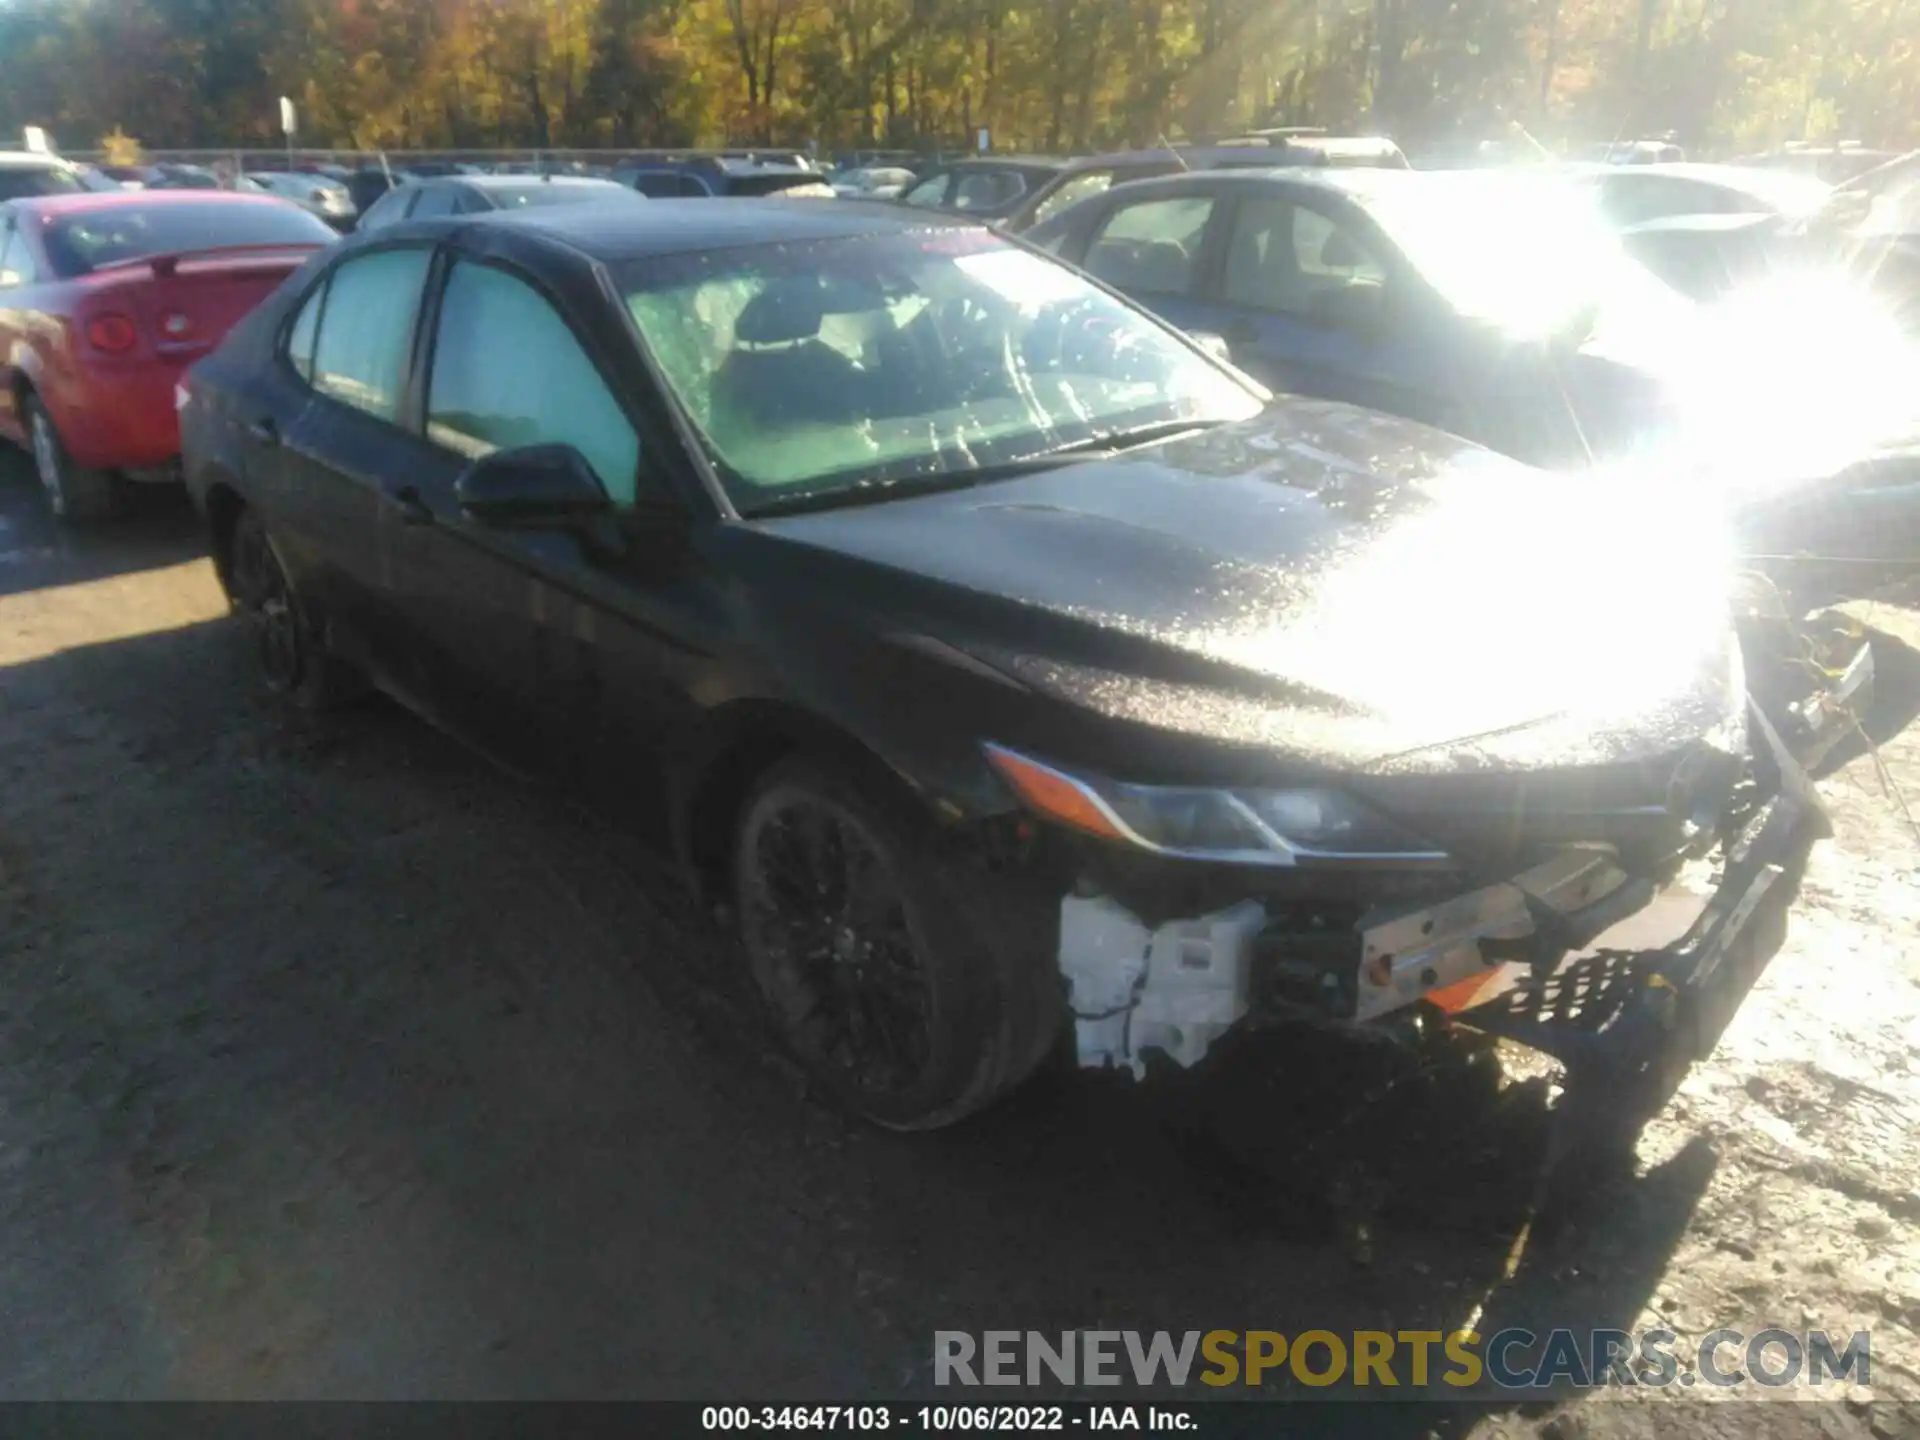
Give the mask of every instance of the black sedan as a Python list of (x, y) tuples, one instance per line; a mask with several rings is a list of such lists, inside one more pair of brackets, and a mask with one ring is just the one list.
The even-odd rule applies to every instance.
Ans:
[[(1434, 430), (1336, 404), (1271, 398), (1151, 316), (991, 230), (878, 206), (672, 201), (404, 223), (350, 241), (303, 269), (192, 372), (181, 394), (186, 470), (223, 584), (251, 625), (268, 681), (315, 703), (367, 679), (480, 748), (658, 836), (735, 912), (752, 970), (784, 1040), (846, 1106), (901, 1129), (947, 1124), (1017, 1086), (1071, 1027), (1082, 1064), (1143, 1070), (1149, 1051), (1192, 1065), (1228, 1030), (1269, 1023), (1412, 1039), (1439, 1012), (1567, 1055), (1605, 1117), (1637, 1116), (1739, 1000), (1820, 818), (1813, 798), (1739, 688), (1719, 574), (1687, 538), (1648, 537), (1585, 480), (1547, 478)], [(1589, 958), (1575, 1006), (1557, 989), (1564, 962), (1722, 845), (1717, 898), (1673, 944)], [(1632, 529), (1636, 573), (1622, 580), (1618, 555)]]

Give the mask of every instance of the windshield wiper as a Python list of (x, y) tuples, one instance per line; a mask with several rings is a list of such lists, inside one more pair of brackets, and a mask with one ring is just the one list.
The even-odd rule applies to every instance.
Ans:
[(1157, 423), (1102, 435), (1007, 461), (973, 468), (906, 476), (896, 479), (804, 490), (769, 500), (741, 513), (746, 518), (766, 518), (870, 504), (909, 496), (958, 490), (1041, 472), (1175, 438), (1207, 427), (1213, 422), (1186, 420)]

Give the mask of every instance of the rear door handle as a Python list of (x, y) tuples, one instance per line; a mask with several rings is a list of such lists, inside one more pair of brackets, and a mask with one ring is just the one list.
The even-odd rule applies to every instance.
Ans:
[(260, 444), (271, 447), (276, 446), (280, 443), (280, 434), (276, 422), (269, 416), (254, 421), (246, 426), (247, 434)]
[(415, 526), (431, 524), (435, 517), (415, 486), (405, 485), (381, 491), (386, 504), (397, 512), (399, 521), (402, 525)]

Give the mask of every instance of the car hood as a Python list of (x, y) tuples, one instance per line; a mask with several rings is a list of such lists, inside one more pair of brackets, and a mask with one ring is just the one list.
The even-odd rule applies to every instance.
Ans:
[(1536, 471), (1426, 427), (1346, 406), (1284, 399), (1255, 420), (1111, 458), (1079, 461), (977, 487), (757, 522), (762, 533), (877, 573), (890, 627), (909, 624), (1046, 696), (1112, 719), (1290, 754), (1345, 769), (1420, 770), (1600, 763), (1669, 749), (1721, 723), (1738, 701), (1731, 685), (1726, 564), (1712, 516), (1685, 514), (1670, 490), (1641, 504), (1622, 485)]

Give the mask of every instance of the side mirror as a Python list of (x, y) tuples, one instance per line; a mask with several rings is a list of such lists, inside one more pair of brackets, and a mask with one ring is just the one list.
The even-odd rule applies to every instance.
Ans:
[(607, 513), (612, 507), (607, 492), (583, 456), (570, 445), (554, 444), (497, 451), (474, 462), (456, 479), (455, 494), (464, 511), (483, 523), (507, 526), (561, 527), (582, 523)]
[(1225, 337), (1215, 332), (1205, 331), (1188, 331), (1188, 337), (1198, 348), (1219, 361), (1229, 364), (1234, 363), (1230, 345)]

